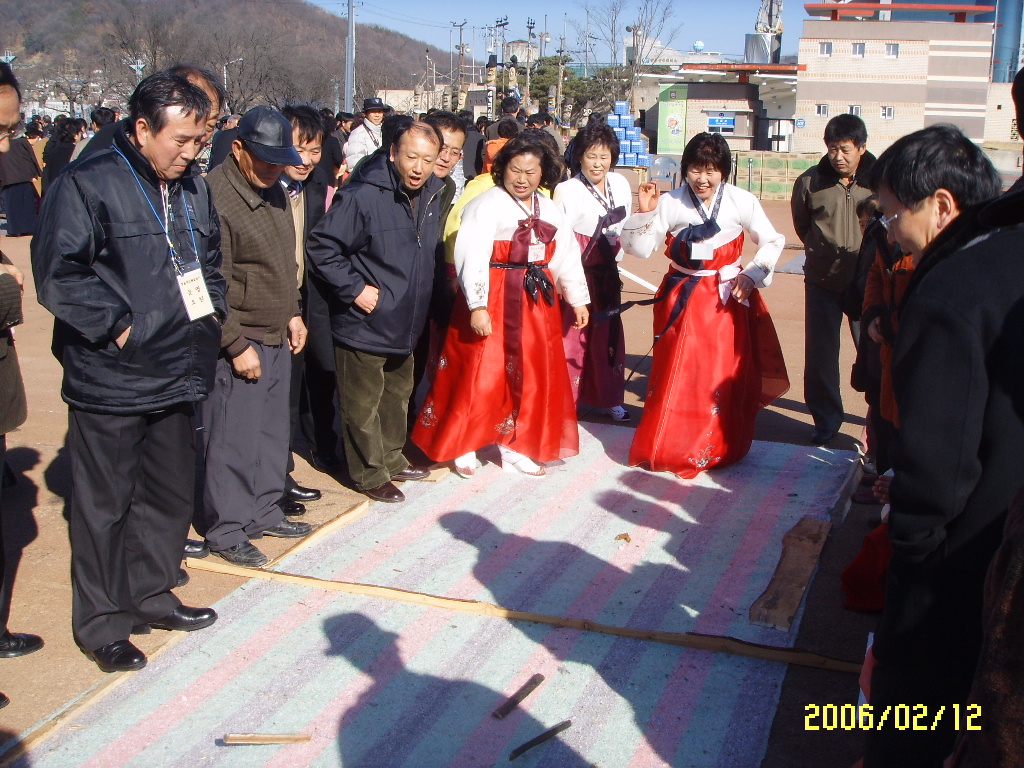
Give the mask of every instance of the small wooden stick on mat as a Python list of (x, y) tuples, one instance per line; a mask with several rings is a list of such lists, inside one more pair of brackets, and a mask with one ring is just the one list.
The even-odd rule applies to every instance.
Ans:
[(510, 761), (515, 759), (534, 747), (547, 741), (572, 726), (572, 720), (566, 720), (549, 729), (538, 736), (532, 739), (513, 750), (508, 757)]
[(225, 734), (222, 741), (226, 745), (264, 745), (298, 743), (302, 743), (310, 741), (311, 737), (309, 734)]
[(492, 716), (498, 719), (503, 718), (509, 714), (531, 693), (545, 680), (544, 675), (538, 673), (533, 675), (523, 686), (504, 703), (492, 712)]

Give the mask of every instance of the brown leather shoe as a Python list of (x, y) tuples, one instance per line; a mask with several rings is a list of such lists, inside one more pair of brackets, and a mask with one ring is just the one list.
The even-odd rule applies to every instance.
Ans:
[(419, 481), (426, 480), (430, 475), (430, 470), (424, 468), (409, 466), (401, 472), (393, 476), (391, 481)]
[(362, 490), (362, 492), (373, 500), (389, 503), (397, 503), (405, 500), (405, 496), (401, 490), (395, 486), (393, 482), (389, 481), (374, 488)]

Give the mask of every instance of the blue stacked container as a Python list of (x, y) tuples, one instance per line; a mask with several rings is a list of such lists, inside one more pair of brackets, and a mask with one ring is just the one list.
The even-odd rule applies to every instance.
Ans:
[(637, 155), (634, 153), (627, 153), (622, 156), (621, 165), (628, 167), (633, 167), (637, 166)]
[(618, 115), (630, 115), (630, 106), (628, 101), (616, 101), (614, 105), (614, 113)]
[(625, 139), (625, 133), (626, 129), (618, 127), (613, 128), (613, 129), (617, 138), (620, 142), (620, 145)]
[(615, 128), (620, 127), (619, 115), (613, 113), (606, 116), (607, 124), (610, 127)]
[(652, 161), (652, 156), (647, 153), (640, 153), (637, 157), (637, 162), (638, 166), (647, 168), (651, 167)]

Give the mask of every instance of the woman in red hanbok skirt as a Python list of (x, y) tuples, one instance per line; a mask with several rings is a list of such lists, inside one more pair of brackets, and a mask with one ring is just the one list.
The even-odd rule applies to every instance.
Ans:
[(473, 475), (477, 466), (475, 451), (492, 443), (499, 446), (503, 464), (530, 476), (544, 475), (544, 463), (578, 453), (578, 426), (561, 339), (561, 300), (573, 306), (577, 328), (587, 325), (589, 296), (576, 240), (559, 206), (536, 191), (542, 184), (551, 189), (561, 176), (561, 164), (552, 151), (538, 139), (522, 134), (510, 140), (496, 157), (493, 173), (497, 186), (470, 202), (464, 210), (453, 257), (461, 289), (431, 387), (412, 433), (412, 440), (434, 461), (454, 461), (456, 470), (463, 478)]
[[(556, 186), (553, 198), (564, 210), (579, 241), (593, 314), (621, 305), (621, 285), (617, 265), (623, 256), (618, 242), (622, 224), (632, 209), (632, 193), (626, 177), (610, 171), (618, 161), (619, 143), (613, 130), (602, 122), (593, 121), (575, 137), (573, 152), (581, 168), (580, 174)], [(621, 317), (617, 313), (600, 322), (592, 322), (582, 329), (573, 328), (574, 317), (569, 307), (563, 309), (563, 339), (574, 395), (579, 403), (599, 409), (616, 421), (628, 421), (630, 416), (623, 406), (625, 386), (625, 342)]]
[[(629, 453), (629, 464), (690, 478), (702, 471), (736, 462), (746, 456), (752, 442), (757, 411), (787, 391), (789, 382), (777, 334), (757, 287), (768, 286), (785, 238), (774, 230), (754, 195), (724, 182), (731, 169), (731, 154), (722, 136), (703, 132), (687, 143), (682, 159), (686, 182), (682, 187), (659, 198), (654, 184), (640, 185), (639, 212), (625, 221), (621, 240), (625, 252), (647, 258), (665, 235), (670, 268), (660, 287), (654, 311), (655, 346), (645, 408)], [(743, 268), (740, 260), (746, 233), (759, 249), (750, 264)]]

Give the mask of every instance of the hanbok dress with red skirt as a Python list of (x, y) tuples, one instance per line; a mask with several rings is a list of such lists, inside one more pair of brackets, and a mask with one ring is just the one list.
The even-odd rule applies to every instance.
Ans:
[[(556, 278), (551, 269), (557, 251), (573, 234), (566, 228), (559, 239), (545, 243), (543, 261), (529, 262), (524, 253), (516, 253), (511, 239), (474, 243), (474, 250), (490, 246), (486, 306), (491, 317), (492, 334), (482, 338), (470, 328), (471, 311), (464, 290), (483, 294), (478, 286), (466, 286), (459, 294), (431, 387), (413, 429), (412, 440), (432, 461), (445, 462), (490, 444), (505, 445), (539, 463), (576, 455), (579, 442), (577, 420), (561, 340), (561, 299), (554, 290)], [(480, 196), (467, 207), (459, 237), (478, 237), (473, 206), (506, 206), (508, 194), (500, 186)], [(571, 292), (578, 303), (588, 303), (581, 268)], [(560, 263), (579, 262), (579, 251), (561, 255)], [(553, 202), (542, 197), (545, 213), (550, 215)]]
[(655, 345), (644, 410), (629, 453), (629, 464), (657, 471), (670, 471), (684, 478), (692, 478), (700, 472), (740, 461), (749, 451), (753, 438), (757, 412), (787, 391), (789, 382), (778, 336), (759, 290), (752, 291), (745, 305), (730, 295), (735, 277), (740, 273), (744, 236), (742, 229), (733, 228), (722, 233), (726, 241), (714, 248), (710, 259), (694, 260), (690, 258), (691, 243), (679, 242), (670, 234), (667, 240), (672, 267), (661, 283), (654, 306)]

